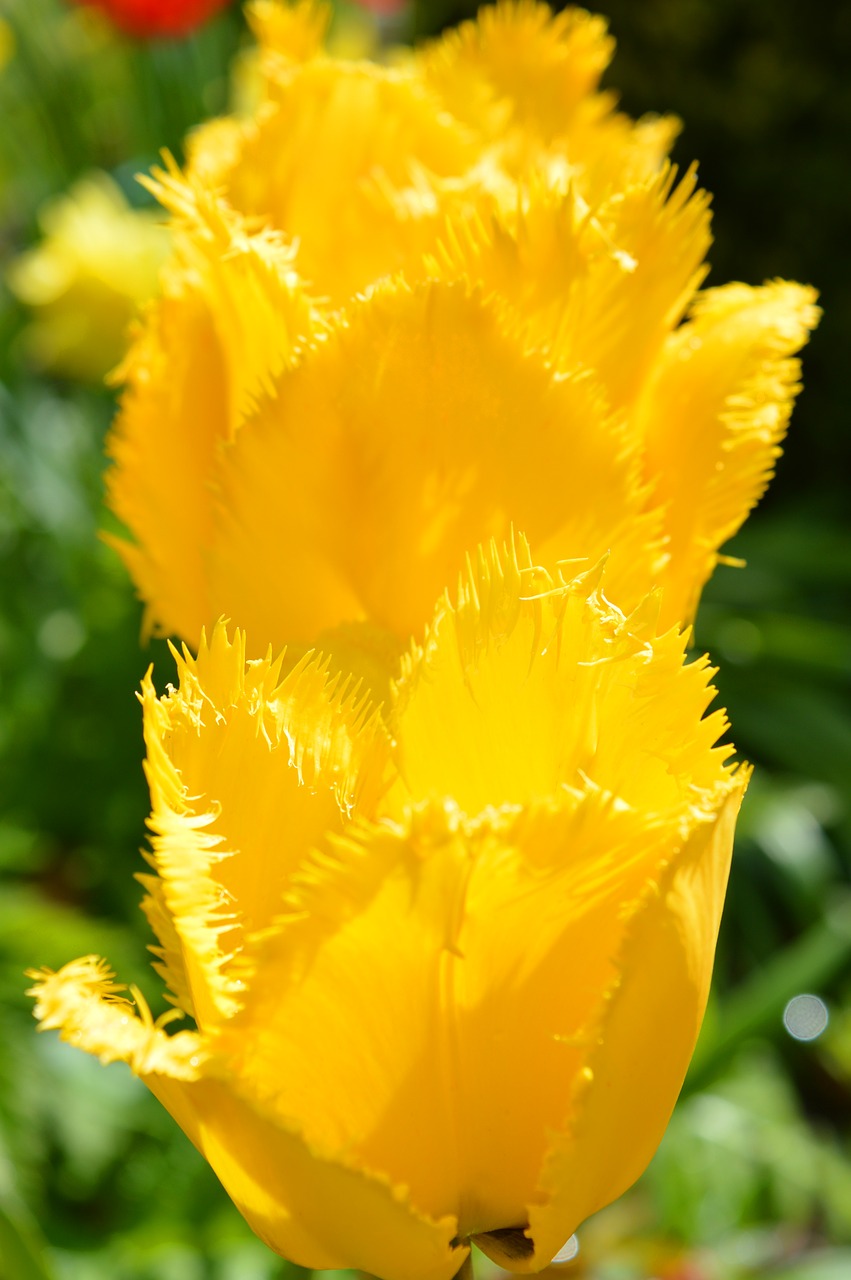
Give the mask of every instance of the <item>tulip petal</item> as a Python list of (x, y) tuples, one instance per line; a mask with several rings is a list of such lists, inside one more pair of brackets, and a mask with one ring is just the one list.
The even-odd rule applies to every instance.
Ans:
[(457, 1216), (458, 1198), (451, 1145), (456, 1098), (445, 1070), (446, 1035), (450, 1033), (444, 989), (451, 976), (451, 953), (463, 903), (471, 856), (449, 813), (438, 807), (423, 814), (413, 835), (387, 827), (356, 823), (304, 863), (291, 887), (286, 912), (259, 952), (255, 979), (249, 985), (241, 1009), (217, 1037), (217, 1050), (227, 1070), (262, 1110), (300, 1131), (312, 1148), (333, 1159), (343, 1156), (410, 1188), (412, 1203), (433, 1217)]
[(511, 125), (521, 125), (548, 142), (568, 131), (578, 106), (593, 93), (614, 52), (614, 40), (608, 35), (606, 20), (575, 7), (555, 16), (548, 5), (528, 0), (504, 3), (482, 9), (477, 20), (464, 22), (424, 48), (417, 58), (428, 81), (439, 91), (448, 109), (460, 120), (483, 131), (486, 137), (499, 138)]
[(393, 722), (404, 789), (397, 787), (385, 803), (405, 804), (405, 797), (451, 797), (470, 815), (499, 804), (521, 804), (557, 794), (565, 786), (584, 789), (588, 781), (644, 813), (688, 813), (704, 790), (712, 791), (724, 774), (723, 761), (732, 749), (713, 747), (727, 725), (721, 712), (700, 719), (715, 694), (708, 681), (713, 673), (704, 660), (684, 666), (684, 637), (674, 630), (657, 637), (653, 598), (628, 618), (607, 602), (603, 565), (559, 586), (533, 567), (528, 548), (522, 541), (516, 549), (482, 548), (461, 584), (454, 605), (445, 598), (421, 648), (415, 647), (401, 677)]
[(293, 358), (296, 344), (316, 329), (317, 321), (292, 265), (293, 251), (269, 234), (248, 235), (241, 221), (199, 185), (182, 181), (173, 166), (152, 188), (178, 218), (175, 228), (176, 255), (164, 274), (164, 295), (151, 309), (148, 322), (120, 371), (129, 384), (107, 447), (114, 464), (107, 475), (108, 502), (137, 542), (113, 539), (147, 604), (147, 627), (183, 635), (194, 643), (203, 625), (212, 623), (203, 565), (211, 533), (212, 506), (210, 488), (213, 461), (221, 442), (232, 437), (258, 395)]
[(332, 841), (293, 881), (288, 912), (266, 942), (241, 1009), (217, 1036), (216, 1049), (228, 1074), (264, 1114), (301, 1133), (315, 1153), (356, 1163), (408, 1188), (413, 1206), (432, 1217), (455, 1216), (460, 1236), (523, 1225), (551, 1135), (563, 1126), (572, 1088), (594, 1048), (602, 998), (615, 986), (627, 917), (683, 840), (674, 822), (655, 822), (597, 792), (467, 824), (449, 803), (418, 808), (404, 829), (354, 823), (343, 840)]
[(503, 170), (524, 182), (536, 174), (559, 187), (576, 181), (583, 197), (594, 207), (609, 192), (622, 190), (632, 181), (651, 177), (660, 167), (678, 131), (677, 121), (655, 117), (635, 122), (614, 110), (616, 96), (596, 89), (615, 48), (604, 19), (574, 7), (558, 14), (534, 0), (483, 7), (475, 21), (465, 22), (428, 45), (414, 58), (417, 68), (454, 117), (479, 134), (481, 146), (489, 145)]
[(218, 625), (209, 644), (203, 638), (197, 659), (177, 656), (180, 688), (158, 701), (149, 675), (143, 687), (148, 776), (152, 799), (152, 863), (160, 879), (145, 881), (150, 899), (145, 909), (161, 940), (160, 965), (176, 1002), (208, 1030), (233, 1010), (251, 971), (251, 944), (282, 908), (285, 888), (295, 867), (324, 832), (342, 829), (343, 816), (359, 806), (371, 813), (381, 786), (385, 756), (381, 724), (320, 660), (305, 658), (280, 680), (280, 660), (246, 664), (243, 637), (230, 643), (224, 625)]
[(358, 1268), (384, 1280), (451, 1280), (468, 1256), (468, 1249), (456, 1242), (456, 1222), (451, 1216), (435, 1221), (413, 1210), (404, 1191), (362, 1169), (324, 1158), (294, 1133), (241, 1097), (231, 1082), (207, 1078), (191, 1083), (153, 1074), (144, 1080), (209, 1162), (236, 1205), (256, 1234), (272, 1249), (301, 1266), (317, 1270)]
[(98, 1057), (102, 1063), (126, 1061), (138, 1075), (154, 1072), (171, 1075), (180, 1080), (192, 1080), (198, 1078), (206, 1054), (202, 1038), (193, 1031), (182, 1031), (170, 1037), (163, 1029), (164, 1019), (154, 1022), (140, 992), (130, 989), (136, 1007), (122, 994), (128, 989), (115, 982), (113, 973), (101, 958), (89, 956), (67, 964), (56, 973), (47, 969), (27, 973), (37, 984), (27, 993), (37, 998), (34, 1012), (42, 1030), (59, 1029), (62, 1039)]
[(305, 62), (321, 54), (332, 13), (329, 5), (317, 0), (298, 0), (284, 5), (274, 0), (250, 0), (245, 7), (246, 17), (251, 30), (262, 50), (265, 74), (271, 76), (277, 72), (284, 72), (294, 64)]
[(639, 593), (651, 584), (656, 553), (654, 517), (638, 515), (643, 499), (621, 430), (604, 416), (595, 387), (586, 377), (557, 375), (523, 344), (499, 309), (460, 285), (438, 283), (411, 289), (399, 282), (378, 290), (279, 384), (277, 399), (269, 401), (222, 455), (219, 535), (209, 568), (214, 609), (238, 618), (250, 636), (306, 638), (346, 620), (368, 617), (399, 637), (420, 636), (437, 598), (462, 569), (466, 550), (489, 536), (507, 536), (511, 519), (521, 524), (551, 561), (563, 555), (597, 558), (615, 544), (623, 571), (612, 589)]
[(708, 196), (697, 189), (693, 169), (675, 187), (676, 171), (669, 165), (647, 181), (631, 185), (592, 210), (575, 191), (535, 189), (526, 207), (474, 223), (467, 218), (450, 223), (437, 253), (428, 259), (427, 274), (439, 278), (474, 281), (511, 303), (535, 347), (556, 359), (562, 368), (593, 368), (613, 407), (630, 403), (667, 336), (679, 320), (706, 271), (701, 265), (709, 243)]
[(232, 1082), (209, 1077), (210, 1061), (204, 1038), (186, 1030), (170, 1036), (154, 1023), (140, 994), (134, 990), (135, 1010), (103, 961), (88, 957), (68, 964), (58, 972), (31, 971), (41, 1029), (58, 1029), (63, 1039), (107, 1062), (125, 1061), (162, 1102), (207, 1159), (254, 1230), (272, 1248), (304, 1266), (315, 1268), (360, 1267), (388, 1280), (451, 1280), (466, 1256), (466, 1248), (452, 1248), (457, 1225), (452, 1218), (431, 1222), (411, 1209), (403, 1192), (361, 1170), (325, 1160), (312, 1151), (298, 1135), (285, 1130), (240, 1097)]
[[(216, 1046), (228, 1073), (262, 1110), (299, 1130), (313, 1149), (335, 1159), (343, 1156), (409, 1187), (412, 1204), (432, 1216), (454, 1215), (461, 1235), (518, 1220), (545, 1155), (547, 1132), (564, 1116), (566, 1086), (583, 1060), (583, 1033), (614, 973), (611, 961), (623, 932), (622, 907), (636, 900), (658, 867), (666, 839), (635, 816), (615, 812), (611, 798), (596, 796), (468, 829), (450, 804), (424, 806), (400, 829), (357, 823), (303, 866), (292, 884), (287, 913), (264, 945), (240, 1011), (217, 1035)], [(529, 1060), (535, 1061), (536, 1088), (528, 1090)]]
[[(321, 58), (293, 67), (288, 75), (267, 85), (270, 100), (256, 118), (224, 136), (216, 128), (194, 140), (191, 169), (222, 189), (231, 205), (245, 214), (258, 216), (299, 242), (298, 268), (313, 290), (336, 306), (383, 276), (398, 270), (432, 244), (437, 208), (432, 186), (439, 179), (463, 179), (482, 159), (477, 141), (447, 114), (420, 80), (404, 70), (382, 68), (370, 63), (343, 63)], [(392, 197), (407, 191), (408, 199), (400, 206)]]
[(690, 320), (669, 338), (667, 348), (636, 412), (637, 428), (646, 439), (647, 477), (653, 485), (653, 503), (665, 504), (671, 561), (664, 579), (663, 620), (688, 620), (694, 614), (702, 587), (718, 561), (718, 548), (736, 532), (769, 483), (799, 385), (800, 364), (793, 358), (818, 320), (814, 289), (780, 281), (758, 288), (735, 284), (704, 292), (695, 303)]
[[(581, 1072), (593, 1039), (594, 1019), (601, 996), (615, 981), (614, 959), (622, 938), (626, 914), (658, 872), (665, 854), (677, 839), (671, 824), (653, 824), (604, 793), (590, 792), (580, 798), (566, 796), (516, 815), (484, 820), (479, 834), (479, 854), (469, 880), (458, 938), (455, 981), (457, 1061), (455, 1091), (460, 1095), (461, 1225), (466, 1232), (504, 1231), (526, 1221), (526, 1205), (545, 1158), (549, 1136), (562, 1125), (573, 1079)], [(389, 1149), (388, 1128), (382, 1136)]]
[(547, 1265), (567, 1238), (587, 1217), (622, 1194), (642, 1173), (662, 1138), (694, 1048), (705, 1008), (731, 856), (735, 820), (748, 779), (747, 769), (736, 773), (725, 799), (695, 827), (658, 887), (651, 888), (631, 922), (617, 965), (622, 976), (604, 1011), (599, 1026), (599, 1043), (588, 1059), (588, 1071), (574, 1097), (574, 1114), (566, 1129), (552, 1145), (540, 1185), (540, 1199), (530, 1206), (528, 1234), (535, 1251), (519, 1261), (502, 1257), (497, 1242), (479, 1242), (489, 1255), (511, 1270), (538, 1270)]

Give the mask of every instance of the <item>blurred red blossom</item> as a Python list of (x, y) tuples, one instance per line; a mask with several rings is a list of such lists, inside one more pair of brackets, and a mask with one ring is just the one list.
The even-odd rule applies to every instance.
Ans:
[(361, 7), (366, 9), (377, 15), (388, 15), (400, 12), (405, 6), (407, 0), (357, 0)]
[(106, 14), (116, 27), (136, 38), (185, 35), (204, 23), (215, 13), (224, 7), (230, 0), (75, 0), (95, 8)]

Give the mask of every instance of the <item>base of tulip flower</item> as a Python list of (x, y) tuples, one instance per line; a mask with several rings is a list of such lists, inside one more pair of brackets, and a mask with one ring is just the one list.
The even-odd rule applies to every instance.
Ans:
[(495, 1229), (481, 1235), (473, 1237), (477, 1245), (486, 1253), (490, 1253), (488, 1245), (497, 1250), (508, 1259), (518, 1260), (523, 1259), (528, 1259), (534, 1251), (534, 1246), (533, 1242), (526, 1233), (525, 1226)]
[(487, 1245), (494, 1247), (505, 1256), (505, 1260), (512, 1259), (517, 1260), (530, 1257), (534, 1249), (533, 1243), (526, 1234), (525, 1227), (496, 1229), (481, 1236), (470, 1237), (466, 1242), (472, 1247), (465, 1261), (456, 1273), (453, 1280), (473, 1280), (474, 1274), (472, 1245), (476, 1244), (487, 1255), (496, 1260)]

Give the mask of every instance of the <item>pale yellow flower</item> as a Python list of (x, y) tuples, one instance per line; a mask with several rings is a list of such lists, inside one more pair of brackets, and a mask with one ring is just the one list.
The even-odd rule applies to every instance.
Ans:
[(139, 308), (156, 290), (159, 269), (168, 252), (169, 236), (159, 217), (149, 212), (131, 209), (117, 185), (105, 173), (92, 173), (75, 184), (67, 194), (47, 202), (40, 214), (43, 241), (19, 256), (8, 269), (7, 281), (14, 292), (34, 316), (24, 335), (26, 349), (39, 366), (76, 378), (99, 381), (118, 363), (127, 348), (129, 324)]
[(195, 1018), (196, 1028), (169, 1035), (135, 992), (136, 1009), (124, 1000), (103, 962), (92, 957), (34, 977), (41, 1023), (105, 1061), (125, 1060), (169, 1109), (209, 1161), (256, 1232), (274, 1248), (307, 1268), (358, 1267), (390, 1280), (450, 1280), (464, 1260), (470, 1238), (511, 1271), (540, 1270), (583, 1219), (626, 1189), (644, 1169), (666, 1125), (695, 1043), (707, 995), (736, 814), (747, 777), (715, 743), (726, 724), (721, 713), (703, 714), (712, 696), (706, 659), (684, 667), (682, 634), (658, 634), (658, 601), (649, 598), (628, 618), (607, 602), (598, 567), (561, 585), (535, 568), (522, 540), (517, 551), (480, 551), (453, 596), (441, 600), (423, 641), (406, 658), (384, 722), (310, 655), (284, 676), (271, 658), (247, 663), (241, 635), (231, 644), (221, 624), (197, 656), (179, 659), (180, 687), (158, 699), (148, 678), (144, 698), (153, 834), (145, 909), (159, 939), (158, 966), (177, 1009)]

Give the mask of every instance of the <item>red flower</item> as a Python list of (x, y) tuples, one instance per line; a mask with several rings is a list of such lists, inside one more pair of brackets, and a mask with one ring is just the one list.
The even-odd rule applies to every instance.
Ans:
[(88, 3), (106, 13), (115, 26), (135, 37), (178, 36), (187, 34), (205, 22), (216, 12), (227, 4), (229, 0), (77, 0), (78, 3)]
[(387, 15), (401, 11), (405, 6), (406, 0), (357, 0), (361, 7), (365, 8), (378, 15)]

